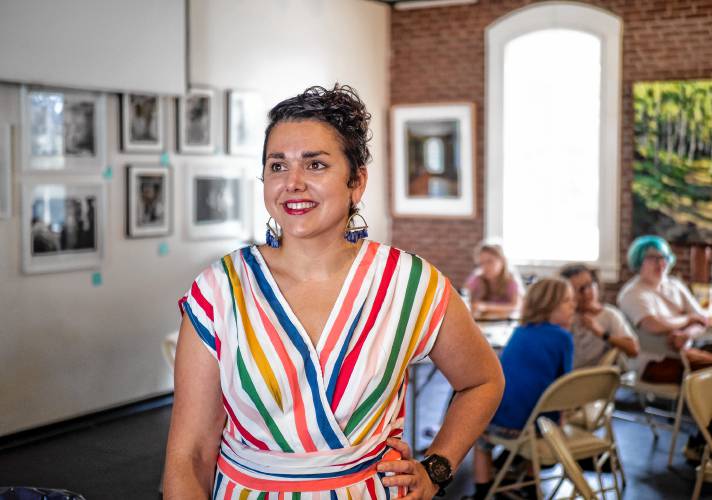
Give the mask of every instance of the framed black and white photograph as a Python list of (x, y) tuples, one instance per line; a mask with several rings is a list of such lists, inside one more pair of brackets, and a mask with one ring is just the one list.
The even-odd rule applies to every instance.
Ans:
[(217, 146), (217, 134), (215, 130), (217, 106), (215, 104), (215, 91), (211, 89), (192, 89), (187, 95), (177, 98), (176, 143), (179, 152), (185, 154), (214, 154)]
[(234, 165), (217, 166), (201, 165), (189, 165), (186, 170), (187, 237), (191, 239), (239, 239), (244, 241), (249, 239), (251, 214), (250, 209), (251, 188), (244, 169)]
[(153, 94), (122, 94), (121, 99), (121, 148), (123, 152), (132, 153), (161, 153), (165, 148), (163, 122), (163, 100), (160, 96)]
[(401, 105), (392, 107), (393, 181), (393, 216), (428, 216), (458, 218), (467, 218), (475, 215), (474, 190), (474, 105), (470, 103), (445, 103), (429, 105)]
[(149, 166), (129, 165), (127, 169), (126, 224), (126, 236), (133, 238), (166, 236), (171, 233), (172, 204), (171, 168), (166, 166)]
[(85, 181), (81, 180), (54, 182), (27, 180), (22, 184), (22, 264), (24, 273), (45, 273), (97, 268), (101, 265), (103, 256), (106, 203), (105, 185), (100, 181)]
[(106, 99), (104, 94), (69, 90), (54, 90), (23, 86), (20, 87), (21, 103), (22, 137), (22, 172), (58, 170), (74, 173), (99, 173), (106, 165)]
[(261, 96), (258, 92), (249, 91), (229, 90), (226, 95), (227, 107), (227, 150), (230, 155), (249, 156), (259, 156), (263, 145), (264, 133), (266, 125), (266, 114)]
[(12, 213), (12, 168), (11, 137), (12, 127), (8, 124), (0, 124), (0, 219), (7, 219), (11, 217)]

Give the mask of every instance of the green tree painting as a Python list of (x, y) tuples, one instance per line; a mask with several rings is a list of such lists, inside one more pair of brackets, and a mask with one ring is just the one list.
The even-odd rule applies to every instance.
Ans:
[(712, 81), (673, 81), (669, 82), (638, 82), (633, 86), (635, 139), (633, 193), (634, 200), (633, 223), (635, 235), (648, 234), (657, 234), (675, 243), (712, 243)]

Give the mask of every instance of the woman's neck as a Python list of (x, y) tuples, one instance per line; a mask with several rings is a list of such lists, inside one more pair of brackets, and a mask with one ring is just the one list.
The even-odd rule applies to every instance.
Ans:
[(362, 242), (351, 244), (345, 240), (332, 238), (325, 240), (320, 238), (312, 239), (290, 239), (282, 242), (281, 248), (267, 250), (266, 254), (273, 271), (288, 275), (292, 279), (302, 282), (307, 281), (318, 281), (327, 280), (351, 264), (355, 258)]

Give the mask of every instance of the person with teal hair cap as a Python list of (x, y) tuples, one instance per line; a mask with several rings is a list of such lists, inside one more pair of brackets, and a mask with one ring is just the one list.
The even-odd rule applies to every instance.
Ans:
[(636, 238), (630, 245), (627, 255), (627, 260), (629, 268), (636, 273), (639, 272), (645, 258), (646, 253), (649, 249), (653, 249), (663, 256), (668, 265), (667, 268), (668, 272), (674, 266), (676, 258), (669, 245), (666, 240), (659, 236), (655, 235), (646, 235)]
[[(675, 262), (675, 257), (666, 241), (659, 236), (647, 235), (634, 239), (628, 251), (628, 266), (637, 274), (623, 286), (618, 296), (618, 306), (638, 330), (641, 351), (639, 357), (639, 378), (650, 383), (681, 383), (684, 371), (680, 356), (685, 356), (693, 370), (712, 366), (712, 346), (694, 344), (705, 331), (710, 322), (709, 314), (700, 305), (683, 282), (669, 274)], [(691, 459), (698, 454), (700, 439), (693, 436), (687, 444), (686, 455)]]

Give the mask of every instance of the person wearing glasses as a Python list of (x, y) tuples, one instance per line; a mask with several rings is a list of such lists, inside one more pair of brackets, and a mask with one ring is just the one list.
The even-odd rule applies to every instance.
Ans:
[[(639, 331), (642, 348), (639, 363), (639, 375), (641, 380), (656, 383), (681, 383), (684, 371), (680, 356), (686, 356), (692, 370), (701, 369), (712, 365), (712, 345), (696, 344), (693, 342), (704, 333), (710, 322), (708, 316), (683, 282), (668, 275), (675, 263), (675, 257), (666, 241), (659, 236), (647, 235), (634, 239), (628, 251), (628, 266), (638, 274), (624, 285), (618, 296), (618, 305)], [(705, 442), (700, 432), (690, 437), (684, 451), (686, 457), (693, 463), (699, 462)], [(712, 422), (709, 428), (712, 432)]]
[(599, 296), (599, 282), (596, 270), (588, 267), (584, 264), (570, 264), (561, 269), (560, 276), (568, 280), (573, 288), (577, 306), (571, 330), (574, 342), (574, 369), (578, 368), (596, 366), (608, 351), (613, 348), (617, 348), (630, 358), (637, 357), (639, 350), (639, 346), (637, 336), (628, 323), (623, 315), (616, 307), (601, 302)]
[(693, 369), (712, 365), (712, 353), (693, 347), (692, 342), (704, 332), (709, 323), (709, 319), (700, 305), (683, 282), (668, 274), (675, 263), (675, 257), (666, 241), (658, 236), (648, 235), (634, 239), (628, 251), (628, 266), (637, 274), (623, 286), (618, 296), (618, 305), (638, 330), (643, 347), (639, 361), (640, 380), (656, 383), (681, 383), (684, 368), (677, 353), (684, 354)]

